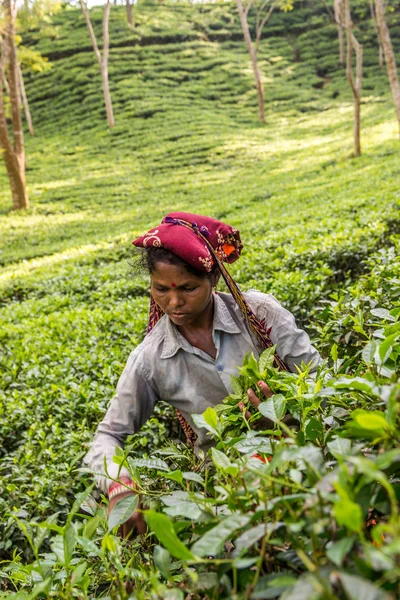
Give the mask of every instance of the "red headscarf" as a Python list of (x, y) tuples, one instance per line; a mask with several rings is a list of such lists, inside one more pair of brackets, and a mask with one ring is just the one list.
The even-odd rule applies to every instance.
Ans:
[(198, 270), (209, 272), (215, 267), (215, 253), (220, 261), (232, 263), (238, 259), (243, 247), (238, 230), (222, 222), (210, 217), (182, 212), (174, 212), (167, 215), (162, 221), (160, 225), (151, 229), (144, 235), (133, 241), (134, 246), (145, 248), (154, 247), (162, 247), (176, 255)]

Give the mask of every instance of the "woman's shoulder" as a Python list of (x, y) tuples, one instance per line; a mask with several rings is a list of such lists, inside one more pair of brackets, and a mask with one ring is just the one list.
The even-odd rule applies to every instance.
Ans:
[[(251, 289), (243, 293), (245, 299), (256, 316), (260, 319), (268, 318), (269, 321), (275, 317), (283, 308), (279, 301), (271, 294), (267, 294), (255, 289)], [(233, 296), (227, 293), (219, 293), (220, 296), (231, 310), (235, 311), (240, 310)]]
[(166, 332), (167, 324), (167, 317), (163, 316), (157, 323), (151, 331), (146, 335), (142, 341), (130, 354), (128, 361), (129, 362), (139, 368), (147, 363), (151, 362), (155, 357), (159, 356), (162, 351), (167, 331)]

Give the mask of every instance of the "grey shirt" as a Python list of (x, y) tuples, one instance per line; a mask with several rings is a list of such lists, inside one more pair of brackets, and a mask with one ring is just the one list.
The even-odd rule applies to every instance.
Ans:
[[(196, 429), (190, 416), (195, 413), (201, 413), (221, 402), (232, 391), (231, 376), (237, 374), (237, 367), (241, 365), (247, 352), (253, 352), (257, 358), (263, 350), (248, 326), (236, 302), (229, 293), (214, 294), (213, 338), (217, 352), (215, 359), (200, 349), (191, 346), (167, 316), (163, 316), (151, 332), (131, 354), (118, 383), (116, 393), (103, 420), (98, 426), (91, 448), (83, 460), (97, 476), (97, 484), (105, 493), (112, 481), (103, 477), (105, 456), (109, 475), (116, 478), (119, 468), (112, 460), (116, 446), (122, 447), (127, 436), (137, 431), (151, 415), (158, 399), (165, 400), (179, 410), (198, 435), (196, 447), (204, 450), (210, 445), (204, 429)], [(286, 363), (291, 371), (296, 371), (295, 365), (312, 363), (314, 371), (320, 360), (319, 354), (311, 344), (308, 335), (297, 327), (293, 315), (287, 310), (271, 295), (252, 290), (243, 295), (260, 321), (265, 318), (265, 327), (270, 330), (270, 336), (278, 354)], [(119, 475), (128, 475), (127, 469), (121, 469)]]

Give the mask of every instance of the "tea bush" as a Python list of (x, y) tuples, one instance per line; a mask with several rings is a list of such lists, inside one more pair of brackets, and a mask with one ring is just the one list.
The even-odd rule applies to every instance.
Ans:
[[(149, 531), (142, 539), (122, 540), (115, 533), (137, 504), (137, 495), (118, 502), (107, 523), (103, 507), (90, 496), (92, 486), (78, 495), (64, 525), (55, 513), (43, 520), (26, 521), (21, 513), (10, 516), (29, 541), (33, 561), (24, 565), (19, 555), (3, 563), (3, 578), (23, 590), (6, 596), (10, 598), (58, 597), (100, 598), (104, 589), (110, 598), (321, 598), (357, 598), (361, 592), (372, 598), (393, 599), (399, 594), (399, 478), (400, 448), (398, 403), (400, 396), (399, 370), (400, 344), (400, 265), (394, 260), (394, 246), (370, 259), (370, 273), (338, 297), (334, 293), (321, 322), (322, 339), (336, 339), (336, 330), (343, 336), (331, 349), (333, 377), (327, 376), (326, 364), (320, 367), (315, 379), (307, 377), (307, 371), (291, 374), (273, 373), (271, 351), (265, 351), (259, 362), (248, 356), (228, 402), (196, 417), (197, 426), (204, 426), (216, 441), (210, 459), (198, 459), (179, 442), (152, 452), (152, 458), (139, 459), (137, 453), (119, 451), (114, 461), (127, 466), (138, 486)], [(244, 390), (261, 378), (269, 381), (276, 394), (259, 405), (259, 412), (271, 422), (271, 430), (253, 430), (236, 406)], [(282, 419), (287, 411), (296, 419), (296, 427), (288, 427)]]

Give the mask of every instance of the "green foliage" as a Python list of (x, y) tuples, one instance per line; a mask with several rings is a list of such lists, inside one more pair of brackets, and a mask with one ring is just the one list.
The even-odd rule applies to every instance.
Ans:
[[(340, 372), (323, 384), (321, 370), (313, 383), (322, 402), (316, 402), (307, 394), (297, 398), (298, 428), (281, 431), (279, 417), (274, 431), (231, 432), (224, 428), (224, 414), (208, 408), (202, 421), (214, 434), (217, 447), (212, 449), (212, 463), (190, 459), (193, 471), (182, 473), (189, 457), (172, 450), (164, 460), (127, 460), (143, 503), (152, 507), (143, 511), (150, 530), (141, 540), (123, 541), (109, 533), (136, 509), (138, 498), (134, 495), (121, 500), (112, 511), (107, 526), (102, 506), (83, 504), (92, 490), (79, 494), (64, 526), (57, 525), (57, 514), (40, 523), (13, 517), (26, 537), (34, 555), (35, 561), (24, 566), (18, 557), (4, 564), (3, 577), (24, 589), (32, 587), (34, 581), (40, 581), (40, 590), (48, 597), (91, 597), (107, 581), (108, 573), (114, 573), (108, 593), (111, 598), (128, 598), (132, 585), (138, 598), (179, 597), (181, 588), (198, 598), (208, 598), (211, 592), (217, 598), (305, 598), (354, 598), (361, 588), (372, 597), (388, 600), (398, 593), (399, 577), (398, 571), (400, 523), (399, 510), (400, 487), (398, 483), (400, 448), (399, 380), (388, 372), (379, 371), (400, 354), (400, 322), (396, 316), (394, 323), (398, 333), (391, 341), (392, 352), (381, 359), (379, 352), (366, 364), (361, 356), (353, 377)], [(272, 367), (268, 350), (258, 361), (247, 357), (242, 371)], [(294, 410), (292, 392), (290, 388), (280, 394)], [(52, 553), (39, 552), (48, 535)], [(385, 328), (380, 335), (381, 345), (393, 335)], [(256, 439), (271, 448), (266, 451), (250, 442)], [(80, 506), (92, 514), (77, 516)], [(379, 405), (379, 410), (367, 410), (361, 407)], [(171, 471), (156, 473), (160, 466)], [(272, 456), (271, 462), (265, 462), (264, 455)], [(302, 384), (303, 371), (297, 376)], [(371, 431), (379, 433), (371, 440)]]
[[(287, 413), (291, 414), (296, 420), (300, 420), (300, 430), (304, 431), (305, 420), (312, 415), (313, 409), (317, 409), (321, 401), (318, 394), (322, 386), (323, 378), (323, 370), (320, 370), (316, 379), (308, 378), (308, 372), (307, 368), (298, 374), (287, 372), (281, 372), (273, 366), (275, 347), (271, 347), (263, 352), (258, 362), (252, 354), (246, 356), (243, 364), (239, 369), (240, 376), (232, 378), (233, 393), (226, 398), (223, 405), (217, 405), (216, 410), (220, 415), (220, 423), (214, 425), (214, 431), (218, 430), (220, 436), (224, 437), (228, 432), (234, 437), (243, 430), (251, 431), (252, 426), (263, 416), (269, 421), (272, 427), (280, 423)], [(247, 392), (251, 387), (259, 399), (264, 400), (259, 406), (258, 411), (253, 408), (248, 398)], [(258, 385), (258, 381), (266, 381), (273, 394), (272, 398), (265, 400)], [(247, 420), (245, 412), (251, 412), (251, 417)], [(245, 411), (240, 410), (239, 405), (243, 405)]]
[[(134, 7), (136, 28), (127, 27), (124, 7), (111, 7), (110, 81), (117, 123), (113, 132), (106, 129), (99, 74), (81, 13), (67, 9), (54, 16), (51, 27), (23, 33), (23, 46), (50, 59), (53, 69), (25, 76), (37, 137), (27, 140), (27, 181), (34, 208), (27, 214), (12, 214), (5, 171), (0, 172), (0, 322), (0, 595), (11, 599), (42, 598), (182, 599), (269, 598), (393, 598), (399, 595), (399, 315), (400, 292), (398, 186), (399, 159), (397, 133), (385, 72), (378, 69), (375, 34), (360, 3), (355, 15), (366, 58), (363, 110), (364, 156), (351, 160), (351, 94), (338, 61), (337, 33), (320, 3), (296, 2), (294, 11), (273, 13), (258, 51), (266, 84), (267, 125), (258, 125), (253, 79), (233, 4), (145, 4)], [(129, 273), (130, 241), (170, 210), (189, 209), (235, 223), (246, 245), (242, 257), (231, 269), (242, 288), (274, 293), (308, 331), (327, 362), (312, 380), (305, 369), (293, 375), (275, 372), (268, 351), (258, 361), (249, 355), (234, 385), (234, 394), (222, 405), (196, 418), (216, 442), (207, 459), (196, 458), (178, 439), (181, 434), (171, 409), (161, 403), (143, 430), (128, 440), (125, 458), (138, 487), (149, 530), (141, 539), (119, 540), (115, 529), (137, 502), (131, 497), (107, 518), (102, 498), (89, 487), (90, 478), (78, 468), (129, 354), (145, 335), (148, 306), (148, 283)], [(257, 413), (246, 423), (237, 405), (265, 377), (275, 396), (259, 405), (263, 416), (270, 419), (270, 429), (253, 429)], [(400, 39), (397, 7), (391, 14), (391, 29), (396, 49)], [(101, 7), (91, 10), (96, 31), (101, 40)]]

